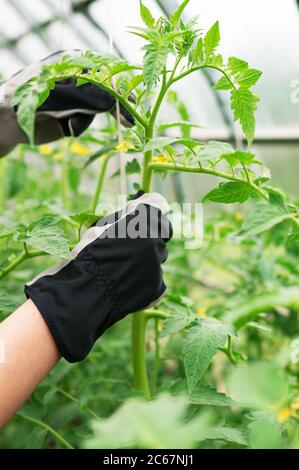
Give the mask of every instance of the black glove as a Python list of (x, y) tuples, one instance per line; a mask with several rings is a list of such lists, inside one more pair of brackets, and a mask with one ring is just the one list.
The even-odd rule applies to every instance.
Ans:
[[(74, 78), (57, 83), (47, 99), (38, 109), (36, 113), (35, 134), (35, 144), (41, 144), (51, 142), (66, 136), (77, 136), (87, 129), (97, 113), (110, 112), (115, 118), (116, 112), (116, 99), (108, 93), (95, 85), (87, 83), (77, 88)], [(31, 64), (2, 85), (0, 89), (0, 157), (6, 155), (19, 143), (28, 143), (28, 138), (17, 122), (16, 111), (10, 104), (13, 94), (18, 87), (37, 75), (43, 66), (59, 62), (63, 55), (77, 55), (79, 51), (61, 51), (35, 64)], [(120, 113), (121, 123), (128, 128), (134, 125), (134, 119), (126, 109), (120, 104)], [(134, 97), (130, 96), (129, 100), (134, 101)]]
[(164, 198), (157, 193), (147, 193), (134, 200), (128, 202), (124, 210), (108, 216), (103, 219), (95, 226), (87, 230), (82, 239), (72, 252), (74, 259), (70, 261), (64, 261), (37, 276), (33, 281), (25, 286), (26, 298), (31, 298), (44, 318), (62, 355), (70, 362), (82, 361), (89, 352), (97, 339), (105, 330), (128, 314), (151, 306), (159, 300), (166, 288), (163, 279), (161, 265), (167, 258), (166, 242), (172, 237), (172, 227), (166, 215), (168, 206)]

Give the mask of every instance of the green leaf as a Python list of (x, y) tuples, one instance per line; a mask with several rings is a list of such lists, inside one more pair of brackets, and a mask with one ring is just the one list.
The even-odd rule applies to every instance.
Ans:
[[(127, 162), (125, 168), (127, 176), (128, 175), (135, 174), (139, 174), (141, 171), (141, 167), (139, 161), (135, 158), (132, 160)], [(111, 176), (115, 177), (120, 175), (120, 171), (119, 169)]]
[(154, 28), (155, 24), (155, 20), (150, 11), (143, 3), (141, 0), (140, 1), (140, 15), (143, 21), (148, 28)]
[(272, 205), (265, 203), (260, 202), (255, 205), (253, 209), (249, 215), (245, 220), (241, 228), (240, 235), (245, 236), (250, 236), (257, 235), (265, 231), (270, 229), (276, 225), (282, 222), (290, 217), (290, 215), (284, 211), (281, 207)]
[(63, 231), (57, 225), (61, 218), (51, 215), (46, 215), (30, 224), (29, 228), (25, 232), (20, 234), (18, 238), (20, 240), (32, 247), (53, 255), (66, 259), (71, 259), (71, 254), (68, 245), (68, 241)]
[(37, 420), (42, 420), (47, 411), (46, 407), (41, 401), (37, 399), (35, 395), (32, 395), (28, 401), (24, 404), (17, 414), (21, 416), (26, 417), (33, 418)]
[(241, 182), (230, 182), (226, 183), (220, 183), (219, 186), (210, 191), (203, 199), (203, 202), (209, 201), (228, 204), (235, 203), (242, 203), (246, 201), (251, 196), (255, 197), (257, 193), (249, 184)]
[(232, 153), (234, 151), (233, 147), (229, 144), (224, 142), (216, 141), (210, 141), (206, 144), (201, 146), (197, 155), (200, 160), (205, 160), (218, 159), (224, 154)]
[(242, 86), (237, 90), (233, 89), (231, 93), (231, 108), (233, 112), (235, 121), (239, 120), (243, 131), (247, 139), (249, 147), (252, 143), (254, 138), (255, 132), (255, 118), (254, 114), (257, 108), (257, 104), (260, 99), (255, 95), (246, 87)]
[(220, 41), (220, 38), (219, 23), (217, 20), (215, 23), (206, 34), (204, 40), (204, 45), (206, 53), (206, 59), (208, 60), (209, 58), (214, 52), (218, 45)]
[(289, 244), (295, 243), (299, 241), (299, 225), (295, 223), (292, 223), (292, 228), (288, 236), (287, 241), (286, 243)]
[(244, 446), (249, 446), (249, 441), (246, 432), (229, 426), (221, 425), (216, 425), (214, 426), (210, 426), (206, 431), (198, 433), (197, 438), (199, 441), (208, 440), (222, 440), (236, 444)]
[(281, 427), (275, 418), (274, 414), (270, 412), (263, 412), (258, 411), (252, 412), (247, 417), (252, 420), (248, 427), (250, 431), (249, 434), (250, 447), (254, 449), (281, 449), (285, 446), (282, 437), (282, 431)]
[(144, 58), (144, 80), (149, 90), (155, 85), (159, 77), (163, 71), (166, 65), (168, 53), (173, 49), (172, 43), (168, 43), (161, 40), (157, 40), (146, 45), (144, 48), (146, 51)]
[(247, 62), (236, 57), (232, 57), (234, 56), (228, 58), (228, 68), (231, 75), (234, 75), (247, 69), (248, 69), (248, 64)]
[[(202, 384), (197, 384), (193, 392), (188, 395), (189, 399), (189, 402), (195, 405), (225, 406), (231, 407), (232, 406), (237, 406), (238, 404), (228, 396), (223, 393), (219, 392), (215, 389), (209, 386)], [(187, 393), (187, 385), (186, 381), (182, 379), (178, 379), (171, 387), (171, 392), (175, 394)]]
[(160, 150), (164, 148), (164, 147), (173, 144), (175, 141), (176, 143), (177, 138), (169, 137), (158, 137), (156, 138), (151, 140), (146, 144), (144, 148), (144, 152), (150, 151), (153, 150)]
[(126, 167), (126, 173), (129, 175), (134, 174), (138, 173), (137, 174), (141, 172), (141, 169), (139, 161), (135, 158), (132, 160), (127, 162)]
[(284, 401), (288, 395), (288, 385), (286, 377), (283, 372), (279, 371), (276, 366), (270, 363), (258, 362), (257, 363), (243, 364), (234, 369), (228, 381), (228, 385), (229, 395), (236, 401), (245, 405), (260, 408), (265, 408), (273, 407), (278, 408)]
[(175, 28), (177, 28), (180, 19), (184, 10), (190, 1), (191, 0), (184, 0), (177, 9), (177, 10), (172, 13), (170, 17), (170, 21), (171, 25)]
[[(4, 291), (0, 291), (0, 313), (4, 314), (9, 313), (11, 313), (16, 307), (16, 305), (8, 294), (8, 293)], [(0, 271), (1, 273), (1, 268)]]
[(204, 54), (203, 41), (202, 37), (200, 37), (197, 42), (196, 47), (191, 50), (192, 60), (195, 66), (196, 65), (201, 64), (204, 58)]
[(232, 88), (232, 84), (231, 83), (226, 76), (222, 76), (218, 81), (213, 87), (216, 90), (229, 90)]
[(37, 427), (33, 429), (33, 430), (29, 435), (27, 439), (26, 449), (38, 449), (42, 448), (45, 438), (47, 434), (47, 430), (42, 428)]
[(218, 349), (225, 346), (228, 335), (234, 335), (232, 327), (214, 318), (206, 318), (200, 320), (197, 325), (194, 326), (189, 329), (186, 334), (183, 351), (185, 368), (189, 392), (192, 393), (195, 387), (209, 365), (214, 355)]
[(163, 323), (163, 328), (160, 334), (160, 337), (165, 337), (176, 333), (184, 329), (194, 319), (189, 313), (188, 309), (182, 307), (181, 309), (177, 308), (174, 312), (165, 319)]
[(268, 187), (264, 189), (266, 189), (269, 195), (269, 200), (271, 204), (279, 207), (285, 211), (285, 212), (289, 212), (288, 211), (286, 203), (286, 198), (284, 193), (280, 190), (276, 188), (270, 187)]
[(132, 398), (123, 403), (120, 408), (109, 417), (93, 422), (92, 427), (93, 434), (87, 441), (84, 447), (93, 448), (102, 448), (106, 449), (125, 448), (172, 449), (183, 448), (193, 448), (196, 443), (196, 435), (199, 430), (204, 432), (210, 420), (206, 414), (200, 414), (187, 421), (185, 419), (188, 403), (187, 397), (174, 397), (164, 394), (150, 401), (139, 398)]
[(35, 114), (38, 107), (46, 100), (55, 84), (54, 80), (50, 77), (48, 72), (44, 69), (37, 78), (33, 78), (28, 82), (20, 86), (15, 92), (11, 102), (11, 106), (17, 106), (17, 118), (20, 126), (28, 137), (30, 145), (34, 145)]
[(221, 157), (226, 160), (227, 160), (230, 165), (232, 166), (236, 166), (239, 162), (245, 165), (248, 165), (254, 162), (256, 156), (252, 153), (239, 150), (236, 151), (231, 153), (225, 154), (224, 153)]
[(256, 69), (247, 69), (239, 74), (236, 78), (236, 82), (241, 86), (251, 87), (251, 86), (255, 85), (257, 81), (258, 81), (262, 74), (262, 72)]
[(91, 212), (87, 211), (77, 214), (73, 215), (70, 216), (70, 218), (73, 222), (79, 226), (86, 225), (86, 226), (90, 226), (96, 222), (100, 219), (100, 215), (97, 215)]

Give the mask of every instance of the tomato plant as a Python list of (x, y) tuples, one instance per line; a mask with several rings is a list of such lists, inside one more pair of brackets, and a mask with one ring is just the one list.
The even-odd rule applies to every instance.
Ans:
[[(33, 264), (34, 259), (47, 261), (46, 254), (67, 258), (83, 229), (98, 219), (109, 164), (120, 151), (127, 153), (126, 173), (134, 178), (134, 187), (150, 192), (153, 173), (163, 177), (172, 172), (200, 174), (222, 179), (221, 183), (204, 196), (203, 202), (230, 204), (253, 202), (249, 215), (218, 210), (217, 217), (205, 223), (203, 246), (197, 250), (185, 250), (184, 240), (176, 239), (171, 242), (169, 260), (165, 268), (170, 290), (158, 305), (146, 311), (133, 313), (131, 335), (132, 348), (130, 354), (128, 323), (125, 319), (126, 329), (120, 331), (117, 326), (101, 340), (84, 364), (73, 366), (61, 363), (18, 414), (22, 419), (37, 426), (30, 435), (28, 446), (42, 446), (46, 440), (68, 447), (75, 445), (99, 446), (190, 447), (205, 445), (267, 447), (298, 446), (296, 424), (297, 414), (298, 366), (289, 360), (290, 338), (295, 338), (298, 328), (296, 320), (299, 306), (298, 259), (299, 226), (298, 207), (278, 189), (271, 186), (268, 171), (251, 150), (255, 129), (255, 113), (259, 99), (252, 90), (262, 73), (237, 57), (223, 58), (219, 52), (220, 32), (218, 21), (204, 34), (194, 19), (184, 23), (181, 16), (190, 0), (185, 0), (169, 18), (155, 18), (142, 1), (139, 11), (145, 27), (130, 29), (145, 41), (143, 65), (131, 64), (113, 55), (87, 51), (75, 57), (66, 54), (58, 64), (45, 66), (38, 75), (16, 91), (13, 102), (18, 108), (18, 119), (30, 142), (34, 144), (34, 115), (37, 108), (45, 101), (56, 82), (71, 78), (77, 80), (77, 85), (92, 83), (112, 94), (134, 117), (136, 125), (123, 133), (122, 141), (116, 141), (117, 127), (110, 119), (104, 128), (88, 130), (79, 140), (66, 139), (60, 144), (37, 148), (21, 146), (1, 168), (4, 184), (1, 196), (2, 206), (13, 199), (14, 214), (7, 210), (0, 221), (5, 229), (0, 234), (2, 242), (0, 277), (6, 284), (0, 295), (0, 308), (5, 314), (13, 308), (14, 284), (40, 266)], [(188, 112), (173, 89), (176, 83), (208, 67), (220, 76), (214, 88), (230, 94), (230, 105), (235, 121), (239, 122), (248, 144), (248, 149), (236, 149), (228, 143), (212, 141), (205, 143), (191, 138)], [(177, 108), (181, 121), (161, 123), (158, 119), (160, 108), (167, 99)], [(45, 160), (35, 173), (20, 157), (30, 152), (42, 154)], [(91, 196), (81, 188), (83, 179), (93, 180), (94, 192)], [(131, 394), (129, 357), (131, 357), (135, 388), (134, 397), (128, 398)], [(176, 138), (165, 134), (168, 129), (178, 129)], [(95, 180), (93, 168), (98, 159), (100, 166)], [(150, 439), (143, 430), (147, 425), (153, 430)], [(58, 400), (63, 410), (59, 418), (56, 408)], [(78, 421), (78, 433), (71, 428), (71, 423)], [(88, 418), (93, 418), (92, 431), (88, 427)], [(26, 432), (25, 426), (18, 439), (22, 441)], [(132, 93), (137, 97), (134, 104), (129, 98)], [(78, 416), (78, 410), (84, 413), (86, 420)], [(111, 417), (119, 402), (124, 402)], [(59, 179), (54, 175), (60, 166)], [(144, 420), (134, 419), (141, 413)], [(62, 432), (55, 431), (61, 424)], [(82, 156), (87, 156), (83, 166)]]

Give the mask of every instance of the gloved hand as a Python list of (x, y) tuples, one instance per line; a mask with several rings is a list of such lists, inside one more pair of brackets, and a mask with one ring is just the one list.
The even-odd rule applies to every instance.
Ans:
[(70, 261), (64, 261), (42, 273), (25, 286), (26, 298), (31, 298), (44, 318), (62, 355), (70, 362), (82, 361), (89, 352), (97, 339), (105, 330), (128, 314), (151, 306), (161, 297), (165, 290), (161, 265), (167, 258), (166, 244), (172, 235), (171, 225), (167, 217), (168, 205), (164, 198), (157, 193), (145, 193), (136, 199), (129, 201), (123, 210), (102, 219), (94, 226), (88, 229), (79, 243), (72, 252), (74, 259)]
[[(94, 85), (87, 83), (77, 88), (74, 78), (57, 83), (48, 98), (38, 109), (36, 113), (35, 138), (35, 144), (42, 144), (57, 140), (65, 136), (77, 136), (87, 129), (97, 113), (110, 112), (115, 118), (116, 108), (116, 100), (109, 93)], [(61, 51), (37, 63), (30, 65), (14, 76), (0, 87), (0, 124), (1, 128), (0, 139), (0, 157), (10, 152), (17, 144), (28, 142), (28, 138), (17, 122), (16, 111), (10, 104), (13, 94), (18, 87), (37, 75), (43, 66), (59, 62), (63, 55), (77, 55), (79, 51)], [(120, 104), (121, 123), (127, 127), (134, 126), (134, 119), (126, 109)], [(133, 100), (132, 95), (129, 99)]]

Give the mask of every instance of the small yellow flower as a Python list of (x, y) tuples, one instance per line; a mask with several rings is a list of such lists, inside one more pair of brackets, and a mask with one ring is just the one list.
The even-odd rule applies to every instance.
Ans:
[(86, 146), (77, 141), (71, 144), (70, 148), (72, 152), (79, 155), (80, 156), (89, 156), (90, 154), (90, 149)]
[(152, 158), (153, 162), (158, 163), (165, 163), (170, 162), (172, 161), (171, 157), (164, 153), (165, 154), (158, 155), (160, 156), (155, 156)]
[(244, 214), (241, 212), (239, 211), (235, 213), (235, 218), (237, 221), (241, 221), (240, 222), (244, 220)]
[(204, 308), (201, 308), (197, 309), (197, 310), (196, 314), (202, 317), (207, 317), (207, 314)]
[(276, 416), (277, 421), (280, 423), (282, 423), (288, 420), (292, 415), (292, 410), (290, 406), (284, 406), (286, 407), (282, 407), (278, 412)]
[(52, 149), (50, 145), (44, 144), (46, 145), (40, 145), (38, 148), (40, 154), (43, 155), (48, 155), (52, 153)]
[(125, 152), (129, 152), (127, 151), (133, 149), (134, 151), (135, 147), (132, 143), (128, 141), (123, 140), (119, 142), (118, 145), (115, 146), (115, 150), (119, 152), (121, 151)]

